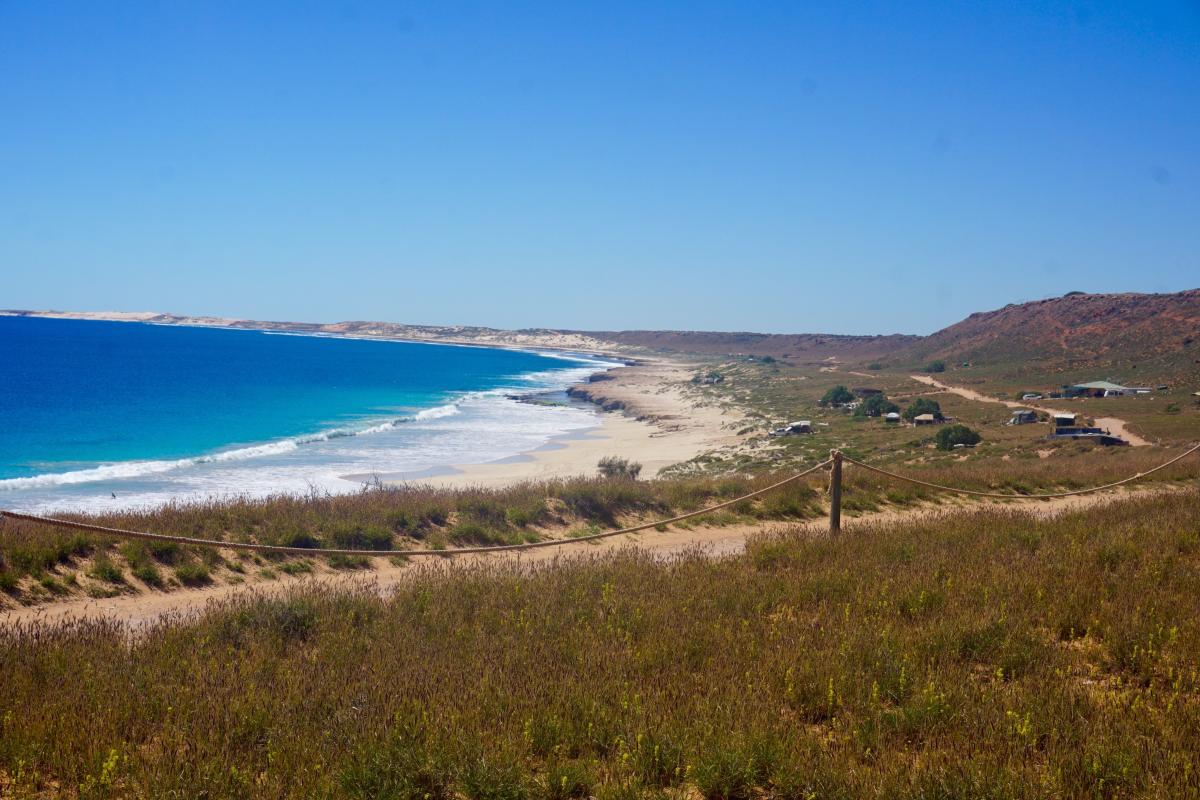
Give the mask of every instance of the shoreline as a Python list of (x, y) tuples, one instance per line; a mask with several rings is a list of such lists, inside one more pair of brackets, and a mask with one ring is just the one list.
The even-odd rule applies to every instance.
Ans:
[(594, 428), (556, 435), (542, 446), (487, 463), (455, 464), (434, 474), (378, 476), (385, 486), (426, 485), (442, 488), (496, 488), (518, 483), (595, 476), (598, 461), (605, 456), (620, 456), (641, 464), (643, 478), (653, 478), (666, 468), (691, 459), (710, 451), (738, 445), (742, 438), (735, 432), (744, 418), (737, 410), (720, 408), (689, 394), (690, 368), (679, 362), (661, 359), (595, 372), (587, 382), (574, 385), (568, 393), (594, 406), (600, 423)]
[[(525, 353), (542, 357), (547, 367), (529, 374), (547, 371), (568, 373), (556, 382), (559, 392), (580, 379), (588, 380), (615, 367), (637, 363), (627, 356), (616, 353), (591, 353), (574, 348), (512, 343), (456, 341), (440, 338), (418, 338), (390, 335), (371, 336), (344, 332), (252, 328), (230, 325), (210, 325), (198, 320), (163, 322), (141, 313), (117, 314), (51, 313), (0, 311), (0, 316), (138, 323), (163, 327), (190, 327), (252, 332), (275, 335), (419, 344)], [(177, 467), (229, 460), (243, 452), (263, 451), (375, 432), (377, 428), (416, 418), (434, 409), (421, 409), (409, 417), (381, 415), (376, 419), (336, 425), (296, 435), (225, 445), (188, 456), (133, 459), (28, 475), (21, 474), (0, 480), (0, 484), (19, 492), (33, 491), (60, 481), (65, 485), (101, 483), (128, 477), (139, 479), (172, 471)], [(340, 475), (349, 485), (340, 488), (334, 480), (329, 490), (338, 493), (351, 492), (374, 477), (371, 463), (347, 465), (347, 474)], [(173, 499), (202, 502), (227, 498), (223, 492), (208, 496), (179, 495)], [(518, 400), (536, 395), (540, 391), (514, 385), (510, 397)], [(70, 498), (63, 498), (60, 510), (87, 511), (91, 509), (75, 508)], [(442, 463), (430, 468), (431, 472), (455, 471), (451, 464)], [(471, 391), (454, 394), (452, 401), (471, 396)], [(522, 457), (520, 452), (510, 452), (502, 460)], [(10, 502), (23, 503), (21, 498), (0, 498)], [(560, 437), (556, 435), (547, 445), (552, 447)], [(92, 477), (77, 473), (105, 473)], [(172, 499), (164, 499), (154, 505), (169, 503)], [(38, 505), (27, 510), (44, 510)], [(119, 485), (115, 492), (125, 495)], [(120, 472), (132, 468), (134, 473)], [(108, 489), (100, 493), (108, 497)], [(144, 467), (145, 473), (135, 471)], [(514, 448), (522, 445), (514, 441)]]
[[(152, 312), (75, 311), (0, 309), (0, 317), (20, 317), (82, 321), (136, 323), (168, 327), (186, 327), (371, 341), (389, 341), (536, 352), (570, 353), (628, 361), (637, 357), (629, 351), (637, 349), (593, 338), (584, 334), (546, 329), (519, 331), (463, 326), (410, 325), (403, 323), (345, 321), (334, 323), (279, 322)], [(475, 331), (475, 336), (460, 335), (464, 331)]]
[[(642, 478), (654, 478), (664, 469), (712, 451), (737, 445), (743, 438), (735, 433), (745, 417), (736, 409), (720, 407), (703, 397), (690, 383), (696, 367), (683, 360), (659, 357), (634, 360), (612, 352), (603, 356), (608, 363), (588, 363), (590, 356), (577, 350), (569, 350), (579, 358), (575, 365), (586, 368), (567, 379), (575, 383), (560, 385), (573, 406), (594, 415), (594, 427), (570, 429), (551, 435), (541, 444), (488, 461), (444, 463), (413, 472), (370, 471), (369, 465), (337, 475), (341, 482), (358, 487), (377, 480), (386, 485), (423, 485), (441, 488), (497, 488), (518, 483), (596, 476), (598, 461), (607, 456), (619, 456), (642, 465)], [(418, 343), (479, 347), (537, 352), (528, 346), (414, 340)], [(362, 339), (371, 337), (299, 331), (292, 335)], [(537, 404), (538, 390), (508, 396), (513, 400)], [(275, 442), (267, 442), (254, 447), (270, 446)], [(132, 321), (155, 324), (139, 319)]]

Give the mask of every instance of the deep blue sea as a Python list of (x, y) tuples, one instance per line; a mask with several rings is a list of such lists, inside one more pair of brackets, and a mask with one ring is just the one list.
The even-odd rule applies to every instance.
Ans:
[(459, 464), (484, 463), (535, 449), (557, 436), (594, 427), (598, 418), (589, 407), (521, 402), (514, 397), (556, 391), (614, 363), (578, 355), (195, 327), (0, 316), (0, 507), (33, 510), (147, 507), (174, 500), (316, 491), (345, 492), (360, 489), (364, 475), (421, 475)]

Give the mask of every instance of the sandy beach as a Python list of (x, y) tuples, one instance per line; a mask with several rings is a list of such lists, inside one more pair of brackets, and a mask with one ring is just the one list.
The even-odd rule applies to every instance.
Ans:
[(495, 487), (519, 482), (594, 475), (600, 458), (614, 454), (642, 464), (642, 478), (654, 478), (662, 469), (714, 450), (735, 446), (742, 440), (737, 433), (745, 418), (735, 409), (722, 408), (703, 398), (690, 382), (694, 370), (685, 364), (664, 360), (658, 360), (613, 369), (603, 375), (603, 379), (573, 387), (575, 395), (608, 410), (600, 412), (600, 426), (584, 433), (557, 438), (544, 447), (493, 463), (455, 465), (453, 473), (424, 476), (381, 476), (387, 484), (420, 483), (446, 487), (480, 486)]

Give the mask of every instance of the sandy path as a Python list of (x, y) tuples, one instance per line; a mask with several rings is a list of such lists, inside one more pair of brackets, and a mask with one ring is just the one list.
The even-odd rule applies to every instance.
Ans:
[(140, 626), (163, 617), (200, 611), (208, 604), (248, 593), (275, 594), (303, 585), (350, 586), (371, 585), (383, 594), (423, 566), (448, 564), (457, 569), (484, 563), (526, 564), (550, 562), (562, 558), (579, 558), (635, 546), (664, 557), (672, 557), (698, 546), (714, 556), (742, 553), (748, 535), (780, 527), (778, 523), (759, 526), (753, 525), (672, 529), (662, 532), (650, 531), (588, 542), (568, 542), (558, 547), (450, 557), (423, 557), (396, 564), (385, 558), (370, 559), (373, 568), (347, 571), (322, 571), (315, 574), (295, 576), (279, 575), (276, 579), (163, 592), (158, 591), (100, 599), (75, 598), (0, 612), (0, 626), (39, 621), (88, 618), (110, 618)]
[[(662, 558), (674, 558), (698, 548), (711, 558), (741, 554), (749, 538), (755, 534), (797, 530), (816, 536), (826, 534), (828, 522), (823, 518), (792, 524), (778, 522), (714, 527), (672, 528), (662, 532), (649, 531), (590, 542), (567, 542), (560, 546), (525, 551), (438, 558), (419, 558), (397, 565), (386, 559), (373, 559), (371, 570), (325, 571), (309, 576), (286, 576), (239, 585), (227, 584), (212, 587), (130, 595), (101, 599), (79, 598), (0, 612), (0, 626), (78, 619), (114, 619), (138, 628), (169, 616), (184, 616), (203, 611), (209, 604), (248, 594), (275, 595), (300, 586), (367, 587), (384, 594), (418, 570), (431, 564), (463, 569), (483, 563), (532, 564), (587, 557), (632, 547)], [(860, 526), (916, 521), (962, 510), (1006, 509), (1025, 514), (1035, 521), (1064, 513), (1142, 496), (1188, 491), (1189, 486), (1155, 485), (1095, 495), (1084, 495), (1046, 500), (978, 501), (954, 499), (938, 504), (892, 508), (844, 519), (844, 535), (852, 535)]]
[(1120, 419), (1112, 417), (1096, 417), (1094, 420), (1096, 426), (1109, 431), (1114, 435), (1121, 437), (1127, 441), (1133, 446), (1147, 446), (1153, 444), (1129, 430), (1126, 422)]
[[(1061, 413), (1068, 414), (1075, 413), (1067, 410), (1051, 408), (1040, 403), (1032, 402), (1007, 401), (998, 399), (967, 388), (951, 386), (940, 382), (930, 376), (922, 375), (909, 376), (914, 380), (963, 397), (975, 401), (1001, 404), (1011, 409), (1036, 408), (1052, 414)], [(1104, 429), (1128, 442), (1132, 446), (1147, 446), (1152, 443), (1129, 431), (1125, 421), (1112, 417), (1095, 418), (1095, 426)]]

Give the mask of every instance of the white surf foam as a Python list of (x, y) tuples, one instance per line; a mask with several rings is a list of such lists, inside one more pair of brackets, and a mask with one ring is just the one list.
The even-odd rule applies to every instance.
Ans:
[(344, 438), (382, 433), (396, 429), (397, 425), (412, 421), (424, 421), (452, 416), (461, 412), (455, 404), (447, 404), (421, 411), (410, 417), (400, 418), (358, 429), (350, 428), (337, 428), (262, 444), (232, 449), (183, 459), (130, 461), (59, 473), (49, 473), (20, 478), (0, 479), (0, 491), (53, 487), (151, 476), (202, 464), (231, 462), (279, 455), (298, 450), (302, 445)]
[(558, 434), (595, 426), (597, 416), (590, 409), (523, 404), (513, 397), (534, 391), (563, 389), (597, 371), (619, 365), (615, 362), (578, 358), (578, 367), (511, 375), (507, 386), (459, 395), (449, 402), (408, 415), (355, 427), (340, 427), (305, 435), (186, 458), (121, 462), (71, 471), (0, 480), (0, 492), (12, 492), (4, 503), (28, 510), (99, 510), (119, 507), (148, 508), (176, 500), (192, 500), (226, 496), (263, 496), (280, 492), (301, 493), (315, 489), (336, 492), (356, 491), (360, 486), (339, 476), (369, 473), (396, 473), (504, 458), (539, 447)]
[(413, 419), (417, 421), (424, 421), (443, 418), (456, 415), (462, 412), (456, 404), (452, 403), (421, 411), (414, 415)]

